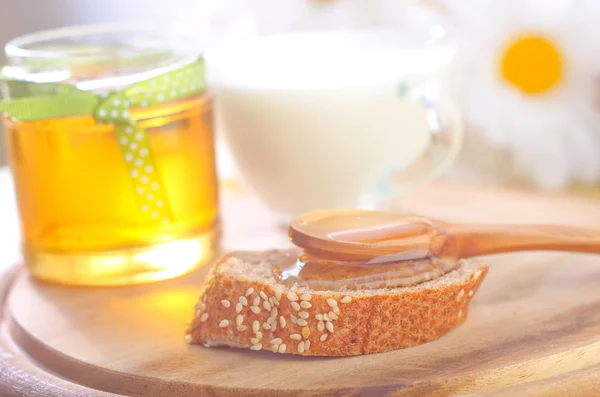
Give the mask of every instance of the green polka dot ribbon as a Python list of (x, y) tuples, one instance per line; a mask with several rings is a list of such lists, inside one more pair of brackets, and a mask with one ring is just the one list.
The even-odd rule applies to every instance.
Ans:
[(164, 185), (154, 159), (147, 131), (130, 118), (130, 108), (154, 106), (185, 98), (205, 90), (203, 62), (199, 61), (182, 68), (136, 83), (121, 90), (105, 93), (100, 95), (78, 89), (72, 85), (60, 83), (37, 83), (15, 80), (2, 80), (2, 87), (4, 96), (12, 99), (0, 102), (0, 111), (17, 121), (30, 121), (78, 116), (93, 116), (98, 123), (107, 123), (115, 125), (115, 139), (118, 144), (132, 184), (134, 194), (140, 210), (150, 219), (158, 221), (173, 221), (173, 216)]

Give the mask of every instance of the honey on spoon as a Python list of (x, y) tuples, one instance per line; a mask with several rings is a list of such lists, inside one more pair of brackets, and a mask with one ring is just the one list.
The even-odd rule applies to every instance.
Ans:
[(481, 255), (530, 250), (551, 250), (600, 253), (600, 227), (549, 225), (471, 225), (447, 223), (437, 220), (389, 212), (361, 210), (329, 210), (305, 213), (292, 220), (289, 227), (289, 235), (292, 242), (304, 251), (300, 258), (291, 256), (285, 260), (283, 265), (274, 270), (283, 283), (309, 286), (309, 288), (335, 290), (409, 286), (434, 279), (458, 267), (458, 260)]

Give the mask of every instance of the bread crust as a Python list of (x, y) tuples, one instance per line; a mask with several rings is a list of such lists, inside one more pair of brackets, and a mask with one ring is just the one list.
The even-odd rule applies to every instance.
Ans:
[(271, 276), (270, 265), (281, 255), (291, 255), (290, 251), (245, 252), (232, 252), (225, 256), (210, 270), (195, 308), (195, 312), (187, 333), (187, 341), (192, 344), (201, 344), (205, 346), (227, 346), (310, 356), (350, 356), (384, 352), (414, 346), (439, 338), (466, 320), (472, 299), (488, 271), (488, 265), (477, 261), (462, 261), (460, 267), (435, 280), (409, 287), (339, 292), (335, 291), (315, 291), (299, 288), (287, 288)]

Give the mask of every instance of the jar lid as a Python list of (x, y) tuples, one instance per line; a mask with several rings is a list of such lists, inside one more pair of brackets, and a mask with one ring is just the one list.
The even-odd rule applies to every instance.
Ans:
[(6, 78), (41, 83), (65, 83), (73, 85), (79, 89), (100, 92), (122, 88), (140, 81), (146, 80), (193, 63), (199, 59), (200, 51), (194, 46), (195, 40), (183, 26), (174, 26), (170, 28), (151, 26), (139, 23), (112, 23), (69, 27), (44, 31), (18, 37), (10, 41), (5, 47), (7, 63), (1, 71)]

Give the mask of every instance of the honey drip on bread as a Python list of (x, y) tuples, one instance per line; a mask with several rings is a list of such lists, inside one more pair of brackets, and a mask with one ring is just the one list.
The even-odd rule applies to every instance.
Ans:
[[(314, 290), (347, 290), (403, 287), (418, 284), (435, 279), (456, 268), (460, 265), (457, 260), (436, 258), (430, 251), (429, 247), (431, 240), (431, 225), (427, 220), (398, 214), (373, 211), (349, 210), (345, 211), (325, 211), (306, 214), (295, 219), (290, 226), (290, 237), (293, 243), (305, 250), (300, 256), (291, 255), (272, 269), (281, 282), (289, 287), (296, 286), (305, 286)], [(391, 249), (383, 254), (374, 252), (373, 246), (391, 246), (401, 243), (409, 244), (406, 249), (398, 250)]]

